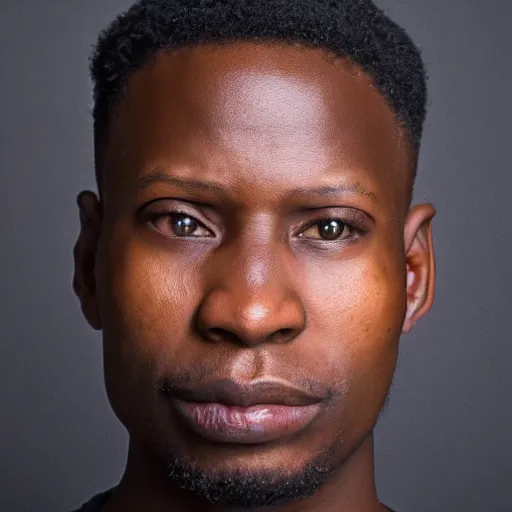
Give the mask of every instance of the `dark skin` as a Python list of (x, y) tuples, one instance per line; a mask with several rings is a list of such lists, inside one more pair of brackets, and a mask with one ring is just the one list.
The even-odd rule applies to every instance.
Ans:
[[(170, 453), (208, 477), (272, 475), (276, 482), (299, 474), (318, 455), (329, 470), (324, 484), (309, 496), (263, 508), (267, 511), (373, 512), (387, 510), (378, 500), (374, 484), (373, 429), (386, 400), (396, 366), (399, 340), (432, 306), (435, 276), (431, 221), (436, 212), (430, 203), (410, 207), (413, 155), (406, 134), (368, 76), (346, 60), (329, 60), (323, 51), (284, 45), (233, 43), (224, 47), (204, 46), (163, 54), (133, 75), (111, 126), (105, 155), (101, 202), (93, 192), (80, 193), (81, 232), (75, 248), (75, 290), (90, 326), (103, 331), (106, 389), (114, 411), (131, 436), (126, 471), (104, 511), (243, 511), (245, 507), (209, 503), (200, 494), (181, 489), (166, 473), (165, 462)], [(205, 441), (180, 428), (158, 389), (159, 381), (180, 375), (184, 383), (226, 378), (248, 381), (269, 377), (304, 386), (304, 382), (330, 392), (320, 415), (298, 435), (249, 447)]]

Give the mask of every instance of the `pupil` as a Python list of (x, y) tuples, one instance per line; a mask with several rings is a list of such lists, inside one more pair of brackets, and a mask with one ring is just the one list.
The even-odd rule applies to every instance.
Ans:
[(341, 233), (343, 224), (337, 220), (329, 220), (325, 221), (321, 221), (319, 224), (319, 228), (320, 234), (323, 238), (330, 239), (334, 239), (338, 237)]
[(177, 218), (174, 223), (174, 228), (177, 235), (182, 235), (186, 236), (193, 232), (197, 227), (196, 222), (191, 218), (186, 216), (182, 216)]

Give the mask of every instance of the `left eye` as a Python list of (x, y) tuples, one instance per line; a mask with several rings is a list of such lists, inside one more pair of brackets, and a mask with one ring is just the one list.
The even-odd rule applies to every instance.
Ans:
[(350, 234), (351, 230), (350, 226), (339, 219), (325, 219), (317, 222), (308, 228), (300, 234), (301, 237), (326, 240), (336, 240), (342, 238), (347, 238)]
[(159, 215), (151, 221), (156, 229), (166, 235), (173, 237), (211, 237), (212, 233), (197, 219), (187, 214), (174, 213), (172, 214)]

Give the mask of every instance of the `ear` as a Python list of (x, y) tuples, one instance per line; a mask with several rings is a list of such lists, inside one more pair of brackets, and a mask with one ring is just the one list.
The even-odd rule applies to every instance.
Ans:
[(405, 222), (404, 239), (406, 255), (407, 285), (407, 311), (402, 330), (403, 334), (409, 332), (416, 322), (430, 310), (434, 299), (435, 289), (435, 264), (432, 235), (432, 220), (436, 212), (431, 204), (416, 205), (410, 209)]
[(102, 214), (100, 204), (97, 197), (93, 192), (83, 191), (77, 197), (80, 219), (80, 233), (74, 248), (74, 266), (73, 289), (80, 301), (83, 314), (90, 325), (96, 330), (100, 330), (102, 326), (97, 306), (95, 266), (99, 238), (101, 230)]

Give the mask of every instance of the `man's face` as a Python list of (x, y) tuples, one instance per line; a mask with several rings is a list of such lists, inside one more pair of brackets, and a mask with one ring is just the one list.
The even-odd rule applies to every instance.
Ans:
[[(258, 505), (308, 495), (335, 470), (341, 467), (372, 431), (390, 388), (397, 358), (399, 337), (416, 288), (407, 288), (407, 270), (413, 283), (414, 267), (409, 268), (407, 252), (417, 231), (404, 238), (411, 183), (411, 154), (406, 138), (388, 105), (367, 76), (345, 60), (329, 61), (321, 50), (239, 43), (219, 48), (203, 46), (163, 55), (133, 75), (111, 128), (106, 156), (101, 231), (95, 255), (95, 289), (83, 307), (92, 325), (103, 329), (106, 387), (113, 409), (130, 434), (132, 444), (174, 475), (179, 484), (192, 486), (184, 475), (190, 469), (196, 480), (195, 492), (215, 498), (221, 479), (235, 504)], [(317, 413), (305, 427), (267, 442), (245, 443), (210, 441), (188, 427), (176, 413), (163, 390), (221, 380), (244, 382), (277, 380), (323, 397)], [(423, 297), (423, 313), (430, 299)], [(285, 491), (287, 479), (293, 491)]]

